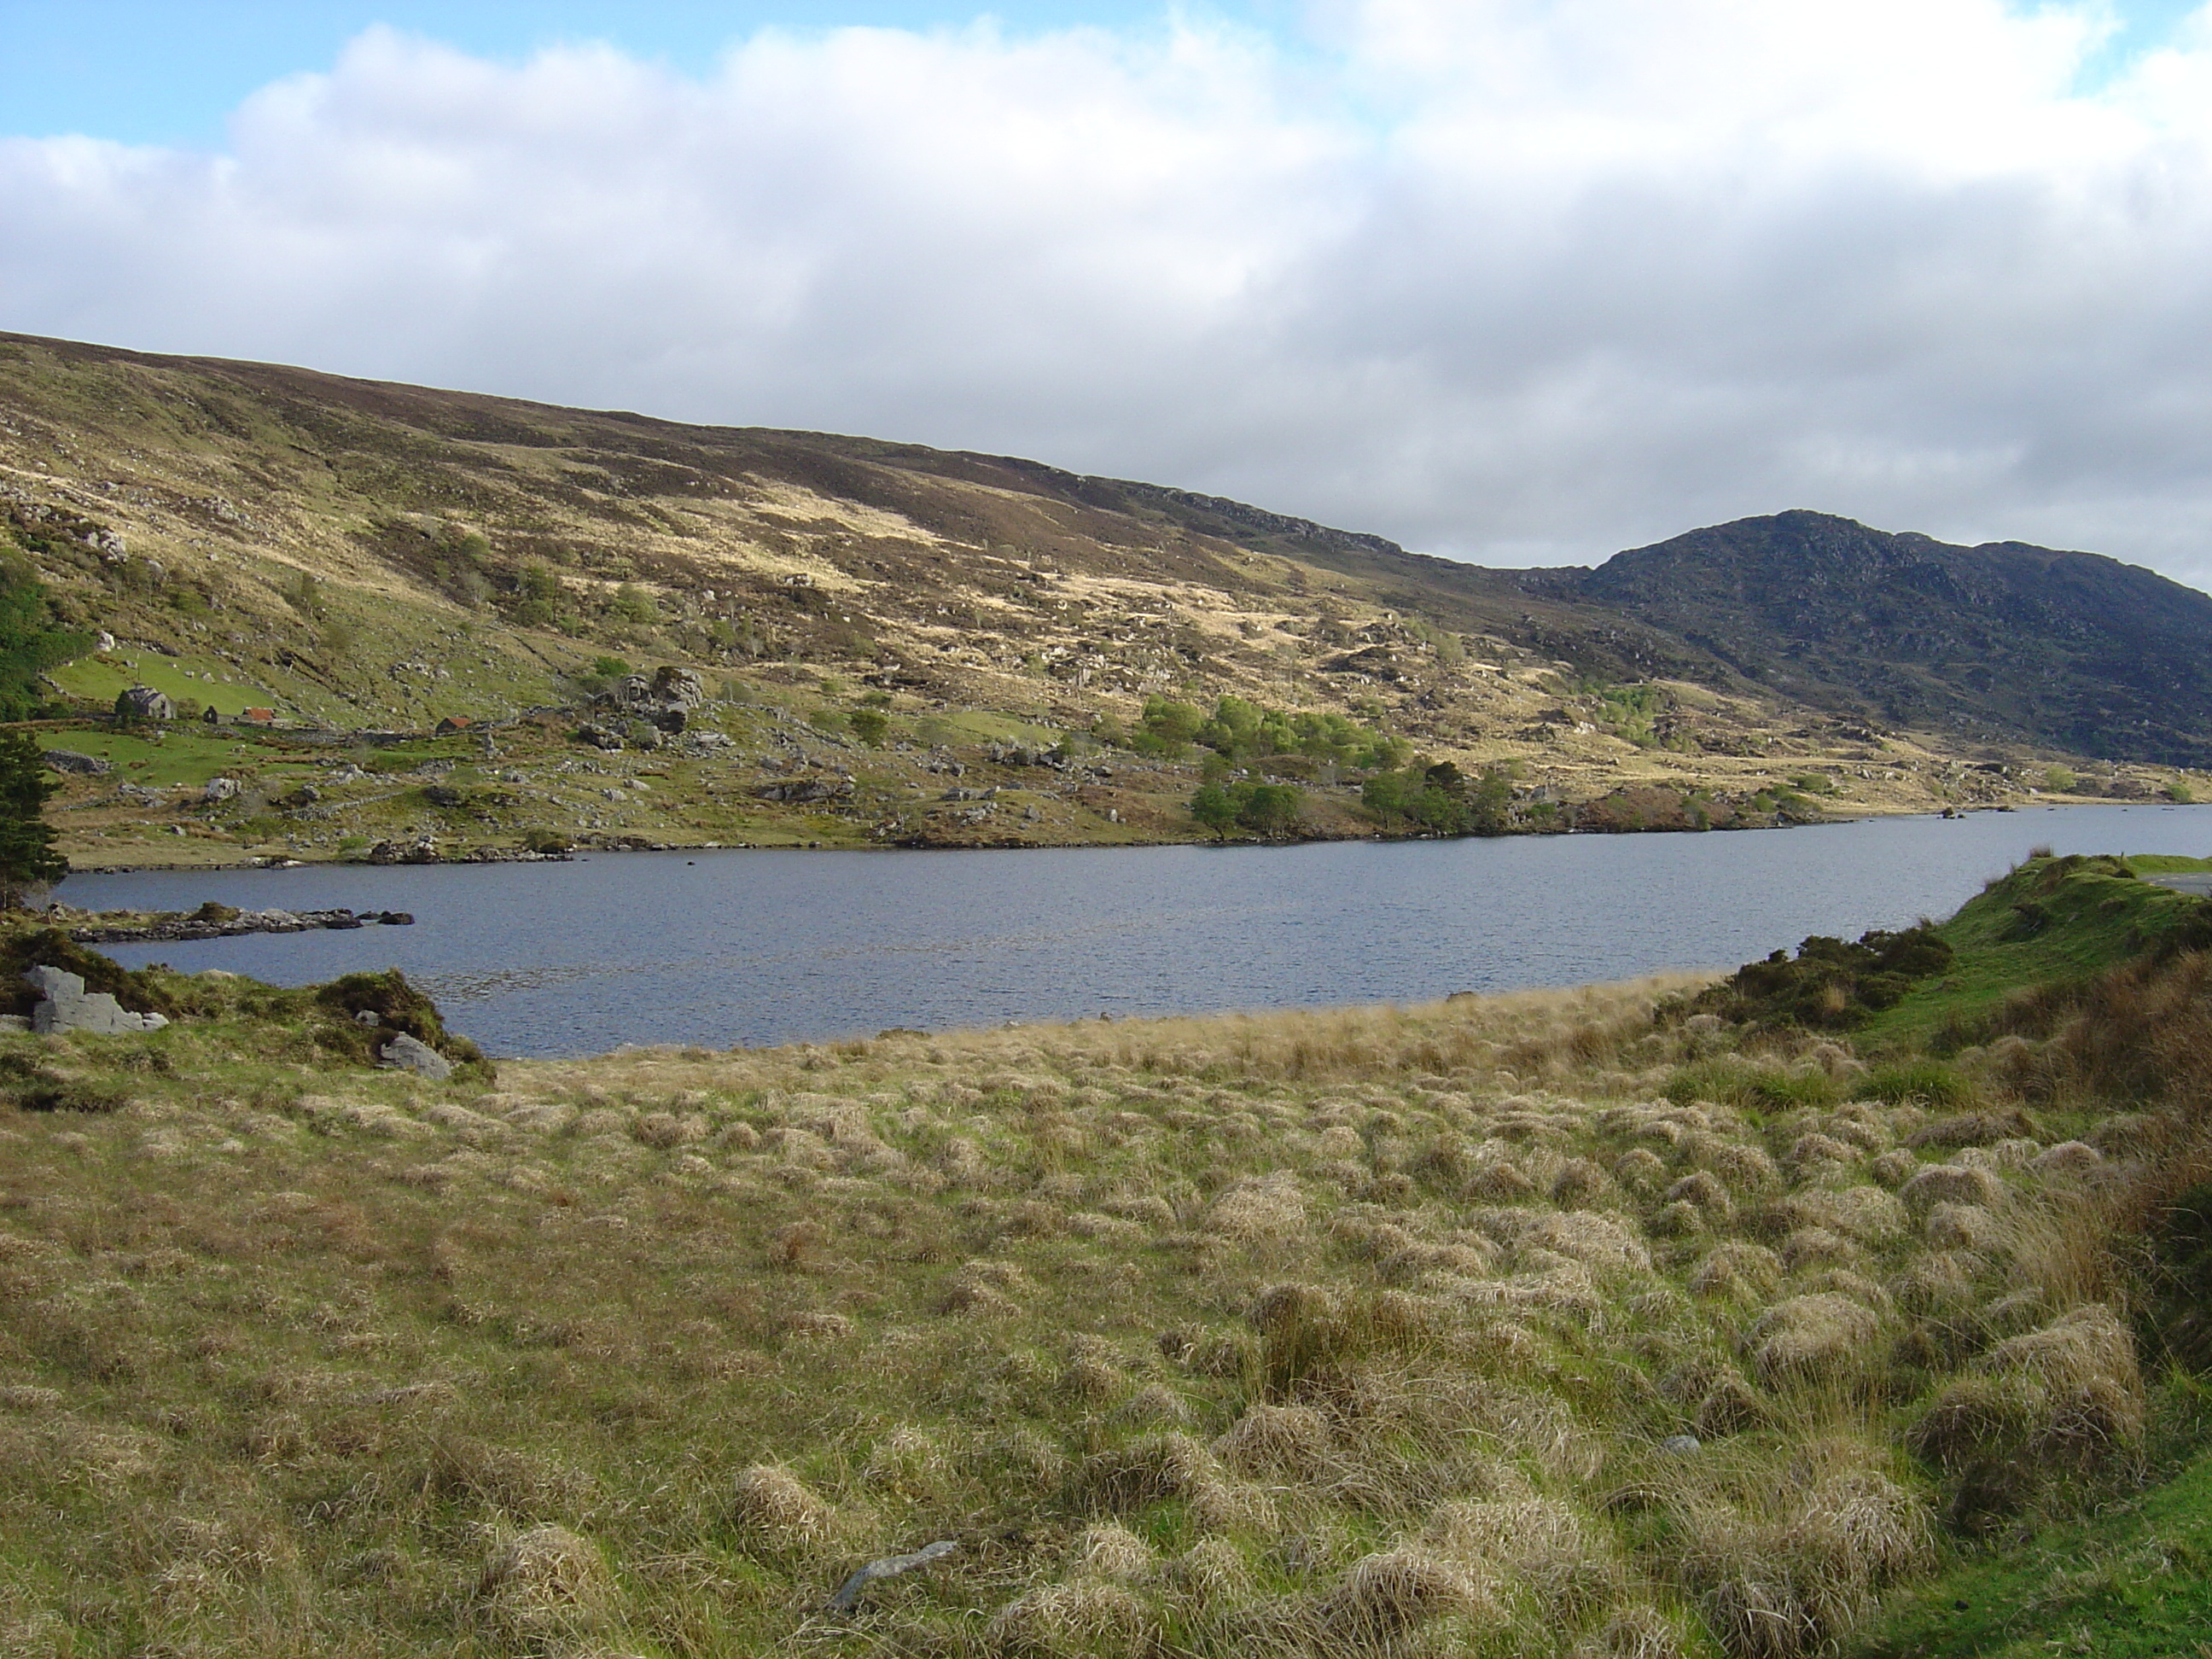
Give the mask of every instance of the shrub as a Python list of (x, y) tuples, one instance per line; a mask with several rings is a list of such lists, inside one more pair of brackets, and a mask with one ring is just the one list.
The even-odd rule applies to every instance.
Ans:
[(1682, 1006), (1684, 1014), (1708, 1012), (1736, 1023), (1771, 1027), (1793, 1025), (1817, 1030), (1849, 1030), (1900, 1001), (1916, 982), (1948, 970), (1954, 958), (1951, 945), (1925, 925), (1899, 932), (1870, 931), (1854, 944), (1821, 935), (1807, 938), (1794, 957), (1778, 950), (1763, 962), (1748, 964)]
[(1938, 1060), (1924, 1058), (1877, 1066), (1854, 1087), (1856, 1094), (1893, 1104), (1919, 1103), (1937, 1108), (1953, 1108), (1970, 1103), (1976, 1094), (1973, 1084), (1952, 1066)]

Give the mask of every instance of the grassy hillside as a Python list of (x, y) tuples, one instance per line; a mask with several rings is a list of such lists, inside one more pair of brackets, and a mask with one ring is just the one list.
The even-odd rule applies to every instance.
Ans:
[[(629, 669), (680, 665), (701, 675), (722, 749), (598, 826), (657, 841), (1054, 842), (1199, 836), (1184, 805), (1200, 781), (1187, 736), (1133, 769), (983, 812), (897, 811), (944, 794), (946, 765), (989, 766), (988, 738), (1091, 741), (1122, 754), (1158, 698), (1214, 714), (1223, 699), (1336, 723), (1474, 775), (1498, 768), (1531, 813), (1603, 799), (1607, 828), (1771, 822), (1778, 811), (1853, 812), (2212, 792), (2212, 778), (2141, 763), (2067, 766), (2030, 728), (1966, 742), (1947, 709), (1888, 722), (1835, 691), (1753, 675), (1615, 605), (1230, 501), (992, 458), (824, 434), (706, 428), (319, 374), (0, 336), (0, 542), (33, 563), (63, 624), (112, 642), (49, 673), (60, 706), (102, 712), (133, 684), (232, 717), (250, 706), (336, 730), (423, 732), (452, 715), (491, 728), (525, 794), (551, 799), (608, 752), (627, 753), (622, 790), (659, 754), (580, 743), (590, 700)], [(76, 783), (64, 818), (73, 854), (87, 863), (335, 854), (347, 838), (436, 833), (441, 822), (337, 794), (313, 814), (200, 834), (92, 784)], [(1236, 763), (1307, 790), (1319, 833), (1373, 833), (1358, 808), (1359, 746), (1300, 738)], [(798, 746), (802, 761), (860, 774), (859, 800), (811, 815), (763, 804)], [(709, 798), (735, 788), (754, 804), (734, 816)]]
[[(2193, 1400), (2138, 1358), (2144, 1283), (2125, 1240), (2176, 1183), (2201, 1178), (2205, 959), (2148, 954), (2092, 982), (2039, 1036), (2026, 1002), (1973, 1050), (1862, 1060), (1850, 1037), (1681, 1013), (1682, 985), (1653, 983), (1395, 1009), (919, 1035), (763, 1052), (645, 1051), (428, 1083), (364, 1068), (349, 1001), (147, 969), (116, 989), (179, 1018), (151, 1036), (1, 1038), (0, 1425), (0, 1644), (16, 1653), (708, 1654), (853, 1650), (917, 1654), (1810, 1655), (1861, 1630), (1881, 1597), (1959, 1557), (2115, 1498), (2191, 1438)], [(958, 1547), (831, 1612), (824, 1603), (861, 1564), (944, 1540)]]

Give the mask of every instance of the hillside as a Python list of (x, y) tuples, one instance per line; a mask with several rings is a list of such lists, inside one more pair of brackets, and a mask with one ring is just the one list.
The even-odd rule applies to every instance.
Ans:
[(1829, 515), (1797, 511), (1692, 531), (1659, 544), (1620, 553), (1595, 569), (1531, 574), (1530, 590), (1607, 606), (1711, 653), (1735, 671), (1787, 696), (1897, 727), (1953, 727), (1963, 738), (2039, 741), (2083, 755), (2203, 767), (2212, 754), (2212, 597), (2105, 556), (2001, 542), (1967, 549), (1913, 534), (1889, 534)]
[[(1992, 895), (2045, 904), (2051, 957), (2087, 977), (2005, 1001), (1967, 1047), (1860, 1054), (1851, 1036), (1692, 1012), (1680, 981), (1250, 1018), (1096, 1022), (729, 1053), (667, 1049), (487, 1068), (391, 975), (289, 992), (230, 976), (118, 972), (49, 933), (0, 937), (0, 972), (55, 960), (171, 1024), (150, 1033), (0, 1036), (0, 1644), (21, 1654), (706, 1655), (872, 1651), (967, 1659), (1158, 1654), (1292, 1659), (1814, 1659), (1946, 1565), (1983, 1561), (1887, 1652), (1927, 1652), (1998, 1548), (2046, 1523), (2112, 1530), (2082, 1572), (2005, 1590), (2047, 1610), (2061, 1641), (2081, 1613), (2162, 1631), (2197, 1605), (2203, 1465), (2145, 1509), (2172, 1548), (2110, 1518), (2207, 1447), (2203, 1386), (2166, 1368), (2157, 1277), (2133, 1230), (2205, 1168), (2206, 958), (2129, 951), (2107, 902), (2137, 881), (2117, 860), (2040, 860)], [(449, 1082), (367, 1067), (372, 1032), (404, 1020), (462, 1062)], [(857, 1568), (951, 1546), (829, 1606)], [(1962, 964), (2002, 946), (1964, 917)]]
[[(1821, 646), (1822, 678), (1799, 686), (1739, 646), (1551, 574), (1484, 571), (1228, 501), (993, 458), (823, 434), (701, 427), (319, 374), (0, 335), (0, 512), (66, 625), (106, 641), (47, 676), (62, 703), (93, 714), (142, 684), (193, 712), (270, 708), (281, 723), (361, 735), (349, 750), (222, 728), (160, 743), (79, 726), (42, 740), (167, 780), (158, 800), (100, 773), (73, 774), (58, 818), (80, 863), (337, 856), (387, 843), (513, 847), (532, 830), (681, 843), (1019, 844), (1188, 838), (1200, 757), (1187, 732), (1141, 741), (1147, 703), (1167, 698), (1212, 715), (1226, 696), (1276, 719), (1230, 754), (1248, 775), (1303, 787), (1304, 833), (1373, 834), (1358, 791), (1366, 774), (1414, 756), (1509, 779), (1514, 827), (1689, 827), (2075, 795), (2143, 798), (2168, 792), (2199, 665), (2175, 669), (2172, 720), (2057, 743), (2025, 690), (2019, 722), (1961, 726), (1945, 679), (1893, 720), (1839, 693), (1848, 638)], [(678, 732), (652, 698), (611, 703), (629, 670), (696, 675)], [(2193, 624), (2179, 611), (2142, 635), (2138, 678)], [(471, 722), (470, 738), (437, 745), (428, 730), (447, 717)], [(2075, 749), (2123, 762), (2051, 771)], [(1007, 766), (1007, 751), (1085, 763)]]

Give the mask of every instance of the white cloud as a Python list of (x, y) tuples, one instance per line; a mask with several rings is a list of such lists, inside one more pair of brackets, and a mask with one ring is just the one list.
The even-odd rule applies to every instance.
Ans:
[(2106, 28), (2091, 6), (2019, 15), (1989, 0), (1351, 0), (1318, 7), (1307, 42), (1179, 22), (1139, 34), (853, 32), (748, 40), (702, 82), (602, 49), (568, 48), (507, 66), (379, 30), (356, 40), (332, 70), (270, 86), (239, 110), (226, 154), (203, 157), (72, 140), (0, 141), (0, 325), (152, 349), (219, 353), (720, 422), (811, 426), (985, 449), (1220, 491), (1468, 557), (1588, 558), (1716, 519), (1804, 505), (1963, 538), (2017, 537), (2094, 547), (2212, 583), (2212, 12), (2094, 97), (2074, 85)]

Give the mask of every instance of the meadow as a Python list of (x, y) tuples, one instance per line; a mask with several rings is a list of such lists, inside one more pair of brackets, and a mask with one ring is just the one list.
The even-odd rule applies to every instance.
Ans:
[[(1478, 1655), (1793, 1659), (1857, 1642), (1944, 1572), (2019, 1557), (2040, 1527), (2086, 1525), (2195, 1458), (2204, 1417), (2159, 1228), (2208, 1173), (2201, 1110), (2212, 1047), (2199, 906), (2112, 861), (2035, 860), (1946, 925), (1949, 966), (1831, 998), (1835, 1030), (1779, 1020), (1742, 987), (1680, 978), (1408, 1006), (946, 1032), (758, 1051), (638, 1049), (580, 1061), (470, 1063), (447, 1085), (365, 1067), (361, 1009), (443, 1036), (396, 985), (286, 993), (223, 975), (113, 975), (125, 1002), (174, 1012), (167, 1030), (125, 1036), (1, 1036), (0, 1655)], [(954, 1548), (830, 1604), (857, 1568), (943, 1540)], [(2015, 983), (1993, 999), (1984, 956), (2008, 949)]]

